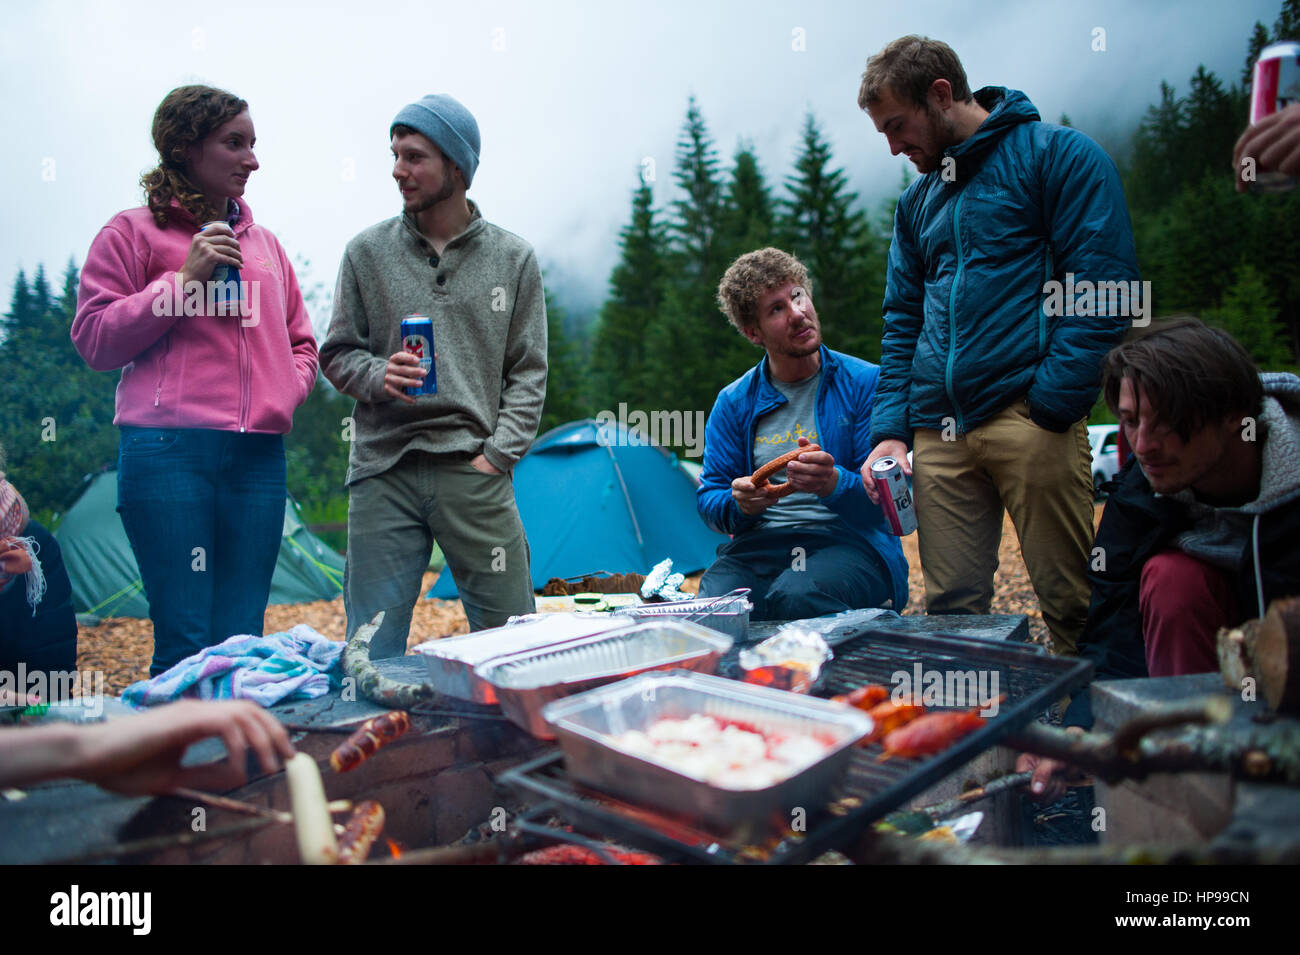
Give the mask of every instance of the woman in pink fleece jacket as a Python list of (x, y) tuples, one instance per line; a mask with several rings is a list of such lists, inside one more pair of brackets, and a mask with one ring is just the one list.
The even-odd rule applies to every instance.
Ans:
[(285, 252), (270, 232), (256, 225), (242, 193), (256, 168), (254, 129), (245, 100), (206, 86), (184, 86), (169, 92), (153, 118), (153, 137), (161, 163), (142, 178), (148, 205), (119, 213), (97, 234), (83, 268), (72, 339), (81, 356), (96, 370), (122, 369), (114, 421), (121, 429), (118, 509), (140, 568), (154, 626), (153, 676), (197, 651), (239, 633), (260, 634), (281, 537), (285, 500), (284, 434), (315, 383), (318, 351), (295, 275)]

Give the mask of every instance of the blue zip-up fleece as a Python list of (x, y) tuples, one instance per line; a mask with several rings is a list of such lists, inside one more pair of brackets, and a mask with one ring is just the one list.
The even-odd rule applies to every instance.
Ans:
[(1034, 422), (1060, 433), (1088, 414), (1098, 394), (1102, 360), (1109, 349), (1120, 342), (1132, 319), (1123, 315), (1048, 316), (1044, 286), (1048, 280), (1083, 282), (1133, 282), (1139, 278), (1131, 226), (1116, 165), (1095, 142), (1076, 130), (1040, 122), (1038, 112), (1022, 92), (990, 86), (975, 93), (976, 101), (991, 113), (971, 137), (947, 150), (954, 181), (943, 180), (944, 166), (915, 180), (899, 199), (889, 256), (880, 383), (871, 426), (872, 445), (893, 437), (910, 445), (914, 427), (942, 430), (952, 421), (961, 434), (1025, 396)]
[[(901, 613), (908, 600), (908, 566), (899, 539), (887, 531), (882, 511), (867, 499), (859, 472), (873, 446), (869, 438), (869, 426), (880, 368), (859, 358), (829, 350), (821, 346), (822, 376), (816, 399), (817, 443), (835, 459), (839, 480), (833, 493), (822, 500), (882, 558), (891, 575), (893, 608)], [(737, 536), (757, 527), (763, 518), (743, 514), (731, 496), (731, 482), (756, 470), (753, 454), (757, 420), (788, 401), (771, 383), (766, 355), (759, 364), (721, 391), (706, 424), (704, 457), (697, 503), (700, 515), (712, 529)]]

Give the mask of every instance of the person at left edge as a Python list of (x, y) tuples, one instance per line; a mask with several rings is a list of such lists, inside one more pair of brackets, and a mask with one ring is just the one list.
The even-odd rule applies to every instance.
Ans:
[[(151, 129), (160, 164), (141, 178), (148, 204), (116, 214), (94, 239), (83, 268), (71, 341), (94, 370), (121, 369), (114, 422), (121, 428), (118, 470), (118, 508), (140, 570), (155, 630), (151, 676), (234, 634), (260, 635), (282, 531), (286, 491), (283, 435), (290, 430), (294, 410), (308, 397), (317, 376), (317, 346), (290, 259), (272, 233), (255, 223), (244, 193), (248, 179), (260, 166), (254, 154), (255, 132), (247, 103), (226, 91), (194, 85), (173, 89), (157, 108)], [(243, 302), (237, 305), (216, 300), (213, 272), (221, 264), (241, 271)]]

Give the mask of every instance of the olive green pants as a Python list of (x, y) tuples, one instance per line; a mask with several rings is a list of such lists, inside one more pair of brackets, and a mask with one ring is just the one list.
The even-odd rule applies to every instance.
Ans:
[(1061, 435), (1041, 428), (1030, 419), (1027, 403), (1020, 399), (966, 434), (945, 441), (941, 431), (917, 429), (914, 434), (913, 486), (918, 523), (919, 547), (929, 613), (989, 613), (1005, 508), (1016, 528), (1025, 564), (1056, 652), (1073, 654), (1086, 621), (1090, 592), (1086, 574), (1093, 533), (1093, 487), (1090, 476), (1091, 454), (1083, 419)]
[[(372, 660), (404, 654), (413, 611), (436, 539), (454, 579), (472, 631), (503, 625), (509, 616), (535, 611), (527, 541), (516, 506), (511, 475), (486, 475), (474, 468), (467, 455), (437, 455), (411, 451), (389, 471), (361, 480), (350, 488), (347, 555), (344, 590), (349, 636), (383, 610), (386, 619), (370, 643)], [(439, 634), (417, 634), (422, 640)]]

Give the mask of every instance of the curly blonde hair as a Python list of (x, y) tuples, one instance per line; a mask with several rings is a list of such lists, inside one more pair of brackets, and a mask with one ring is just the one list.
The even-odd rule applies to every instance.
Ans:
[(187, 171), (189, 149), (200, 142), (222, 125), (249, 109), (247, 102), (225, 91), (201, 85), (189, 85), (173, 89), (156, 109), (152, 125), (152, 138), (160, 160), (159, 165), (142, 176), (141, 183), (146, 195), (146, 201), (156, 223), (161, 227), (167, 225), (170, 203), (174, 199), (200, 223), (225, 217), (225, 209), (214, 208), (190, 180)]
[(718, 287), (717, 300), (722, 311), (734, 327), (743, 334), (745, 329), (753, 326), (758, 322), (757, 305), (759, 298), (769, 290), (790, 283), (801, 286), (811, 295), (812, 289), (806, 267), (792, 255), (772, 246), (741, 255), (726, 271)]

